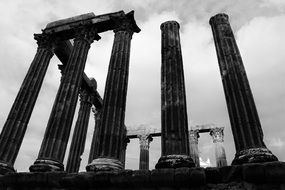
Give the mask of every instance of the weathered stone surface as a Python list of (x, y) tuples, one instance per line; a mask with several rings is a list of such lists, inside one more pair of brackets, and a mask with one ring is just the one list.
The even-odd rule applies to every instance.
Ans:
[(34, 164), (30, 167), (30, 171), (61, 171), (64, 169), (62, 164), (64, 157), (75, 110), (78, 97), (79, 89), (81, 85), (82, 78), (90, 45), (94, 40), (94, 39), (98, 39), (98, 35), (93, 28), (86, 27), (82, 27), (77, 29), (77, 35), (74, 41), (74, 47), (71, 54), (68, 62), (64, 71), (63, 77), (61, 81), (60, 85), (46, 129), (44, 137), (38, 157)]
[[(34, 190), (44, 189), (51, 190), (97, 189), (107, 190), (112, 189), (128, 189), (151, 190), (157, 189), (180, 190), (184, 189), (185, 190), (226, 190), (230, 189), (239, 190), (274, 189), (279, 190), (284, 189), (285, 185), (284, 179), (284, 162), (270, 162), (272, 163), (252, 164), (248, 164), (236, 166), (229, 166), (218, 168), (196, 168), (158, 169), (150, 171), (148, 170), (137, 170), (133, 171), (129, 170), (125, 170), (113, 172), (92, 172), (72, 173), (68, 174), (64, 172), (27, 173), (12, 173), (0, 177), (0, 188), (1, 190), (7, 187), (13, 190), (21, 190), (25, 189)], [(236, 177), (228, 177), (238, 170), (243, 172), (244, 179)], [(258, 172), (264, 170), (266, 179), (265, 180), (263, 174)], [(216, 178), (212, 175), (216, 175), (221, 176)], [(227, 182), (223, 180), (227, 178)], [(220, 177), (223, 177), (222, 182)], [(261, 176), (260, 180), (257, 179)]]
[(210, 23), (213, 33), (219, 65), (222, 80), (231, 124), (235, 145), (237, 152), (232, 164), (239, 164), (248, 163), (277, 161), (277, 159), (266, 147), (263, 141), (263, 133), (252, 93), (249, 84), (241, 56), (230, 25), (228, 17), (226, 14), (217, 14), (210, 19)]
[(162, 156), (156, 165), (156, 168), (187, 167), (193, 167), (195, 165), (192, 159), (189, 155), (189, 149), (188, 126), (185, 91), (184, 76), (182, 57), (179, 32), (180, 25), (175, 21), (168, 21), (161, 24), (160, 28), (161, 30), (161, 55), (162, 59), (161, 70), (161, 146)]
[(39, 93), (50, 61), (53, 55), (53, 51), (52, 46), (53, 41), (48, 35), (36, 34), (34, 37), (36, 41), (37, 39), (38, 47), (36, 54), (32, 62), (23, 82), (15, 100), (4, 125), (0, 135), (0, 175), (9, 172), (14, 172), (13, 166), (17, 156), (25, 134), (31, 115)]
[(232, 166), (226, 166), (219, 168), (219, 170), (222, 176), (222, 182), (225, 183), (232, 181), (242, 181), (243, 178), (242, 173), (242, 166), (238, 165), (234, 165)]
[(116, 23), (118, 27), (114, 29), (115, 36), (110, 60), (104, 95), (103, 107), (98, 128), (94, 131), (98, 133), (93, 135), (97, 137), (94, 142), (94, 147), (92, 141), (93, 155), (89, 155), (95, 159), (86, 166), (87, 171), (102, 170), (110, 169), (111, 170), (118, 170), (123, 169), (123, 164), (120, 160), (122, 151), (124, 147), (122, 142), (125, 138), (125, 125), (124, 121), (125, 117), (126, 100), (128, 81), (129, 68), (130, 48), (132, 36), (134, 32), (139, 32), (140, 30), (135, 23), (133, 16), (133, 11), (125, 16), (120, 23)]

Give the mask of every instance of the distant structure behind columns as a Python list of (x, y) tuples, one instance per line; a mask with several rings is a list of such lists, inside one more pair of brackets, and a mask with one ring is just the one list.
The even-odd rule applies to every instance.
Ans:
[(263, 133), (257, 110), (255, 105), (253, 96), (250, 88), (249, 83), (240, 53), (234, 37), (234, 35), (229, 22), (228, 15), (224, 14), (217, 14), (210, 19), (217, 55), (226, 99), (234, 140), (236, 149), (236, 154), (232, 164), (254, 163), (263, 162), (277, 161), (277, 158), (268, 150), (263, 141)]
[(223, 144), (224, 140), (224, 132), (223, 134), (224, 127), (218, 127), (210, 129), (210, 135), (212, 136), (214, 145), (215, 147), (216, 166), (216, 167), (220, 167), (227, 166), (227, 163), (225, 151)]
[(149, 145), (152, 140), (153, 140), (151, 135), (149, 134), (141, 134), (139, 135), (138, 135), (140, 146), (140, 154), (139, 169), (142, 170), (148, 170), (149, 168)]
[(180, 26), (178, 22), (174, 21), (168, 21), (161, 24), (160, 28), (161, 30), (161, 57), (162, 61), (161, 66), (161, 150), (161, 157), (156, 165), (156, 169), (161, 168), (168, 168), (191, 167), (195, 166), (195, 165), (192, 159), (189, 155), (189, 147), (188, 126), (186, 102), (183, 65), (179, 31)]
[(190, 155), (194, 162), (196, 167), (200, 167), (199, 153), (198, 146), (198, 138), (200, 137), (199, 134), (199, 130), (197, 129), (193, 130), (192, 128), (189, 132), (189, 139), (190, 151)]

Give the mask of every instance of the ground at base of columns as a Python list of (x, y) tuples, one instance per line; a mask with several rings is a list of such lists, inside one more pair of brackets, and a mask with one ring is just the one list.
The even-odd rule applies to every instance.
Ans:
[(248, 163), (258, 163), (267, 162), (278, 161), (277, 157), (274, 155), (273, 155), (271, 151), (270, 151), (266, 148), (251, 148), (249, 149), (243, 150), (236, 153), (234, 160), (232, 161), (232, 165), (238, 165)]
[(156, 169), (165, 168), (179, 168), (186, 167), (190, 168), (191, 167), (195, 167), (195, 164), (193, 160), (190, 156), (186, 155), (168, 155), (166, 156), (162, 156), (159, 160), (155, 167)]

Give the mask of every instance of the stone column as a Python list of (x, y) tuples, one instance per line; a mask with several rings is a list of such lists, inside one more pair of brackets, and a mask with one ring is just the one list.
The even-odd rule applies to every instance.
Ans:
[(73, 136), (70, 148), (69, 155), (66, 167), (66, 171), (69, 173), (74, 173), (79, 171), (79, 170), (81, 159), (85, 146), (86, 137), (90, 115), (91, 105), (92, 107), (90, 92), (84, 89), (83, 88), (80, 92), (80, 106), (79, 110), (78, 117), (74, 130)]
[(82, 28), (77, 29), (77, 33), (74, 42), (74, 48), (73, 48), (67, 64), (64, 69), (64, 73), (60, 85), (51, 113), (47, 126), (44, 137), (38, 157), (34, 164), (30, 167), (30, 171), (34, 172), (59, 171), (64, 171), (63, 161), (69, 136), (74, 114), (78, 97), (79, 91), (86, 62), (87, 56), (90, 46), (94, 39), (98, 40), (100, 38), (93, 28), (82, 27)]
[(153, 140), (151, 136), (152, 135), (146, 134), (140, 134), (142, 135), (138, 135), (140, 146), (140, 156), (139, 169), (142, 170), (149, 170), (149, 145), (152, 140)]
[(210, 24), (212, 28), (217, 54), (224, 90), (233, 134), (237, 153), (236, 154), (232, 164), (237, 164), (261, 162), (276, 161), (277, 159), (266, 147), (263, 141), (263, 134), (259, 118), (254, 101), (240, 53), (233, 34), (228, 18), (227, 14), (218, 14), (210, 19)]
[(199, 130), (190, 130), (189, 133), (189, 138), (190, 152), (190, 156), (193, 160), (195, 164), (196, 167), (200, 167), (199, 153), (198, 148), (198, 138), (200, 137), (199, 134)]
[(53, 54), (51, 39), (47, 36), (43, 34), (35, 34), (34, 37), (38, 44), (38, 48), (35, 56), (32, 62), (23, 82), (15, 100), (2, 130), (0, 137), (0, 174), (4, 174), (8, 172), (13, 172), (15, 171), (13, 167), (15, 161), (22, 143), (32, 112), (40, 90), (51, 58), (52, 58)]
[(180, 25), (175, 21), (168, 21), (161, 24), (160, 28), (162, 33), (162, 45), (161, 53), (162, 57), (161, 74), (161, 124), (162, 130), (161, 135), (162, 155), (155, 167), (158, 168), (168, 168), (187, 167), (191, 167), (195, 165), (189, 154), (188, 127), (185, 92), (184, 75), (180, 40), (179, 31)]
[(130, 46), (133, 32), (139, 32), (140, 30), (136, 24), (133, 17), (133, 11), (126, 18), (122, 19), (118, 28), (114, 31), (115, 35), (108, 72), (105, 89), (103, 104), (103, 108), (101, 117), (98, 128), (99, 136), (95, 141), (96, 145), (94, 146), (93, 155), (94, 160), (86, 167), (87, 171), (104, 170), (120, 170), (124, 167), (120, 159), (120, 155), (123, 148), (121, 143), (124, 135), (124, 124), (126, 101), (129, 68)]
[(99, 148), (95, 146), (98, 145), (98, 142), (95, 142), (99, 140), (99, 124), (101, 116), (102, 110), (103, 109), (100, 109), (92, 108), (92, 112), (94, 113), (95, 125), (92, 139), (90, 151), (89, 155), (88, 164), (89, 164), (95, 159), (94, 156), (94, 150), (98, 149)]
[(215, 145), (215, 151), (216, 163), (216, 167), (220, 167), (227, 166), (227, 163), (225, 151), (223, 144), (224, 140), (224, 132), (223, 134), (224, 127), (218, 127), (210, 129), (210, 135), (212, 136), (214, 145)]
[(123, 165), (123, 169), (125, 169), (125, 163), (126, 153), (127, 145), (130, 141), (130, 140), (127, 136), (127, 130), (125, 125), (125, 129), (122, 142), (122, 149), (121, 153), (120, 158), (119, 160), (121, 161)]

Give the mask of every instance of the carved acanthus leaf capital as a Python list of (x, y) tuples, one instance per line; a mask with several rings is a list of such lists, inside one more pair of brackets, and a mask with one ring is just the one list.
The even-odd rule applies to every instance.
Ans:
[(52, 53), (53, 53), (53, 41), (51, 37), (49, 35), (45, 34), (34, 34), (34, 38), (37, 42), (39, 48), (44, 48), (48, 50)]
[(97, 29), (93, 27), (87, 26), (82, 26), (80, 27), (75, 29), (75, 41), (78, 40), (83, 40), (89, 43), (89, 44), (93, 43), (94, 40), (98, 41), (98, 40), (102, 38), (97, 34)]
[(198, 138), (200, 137), (199, 134), (199, 130), (190, 130), (189, 133), (189, 139), (190, 143), (194, 143), (198, 144)]
[(153, 139), (150, 134), (141, 134), (137, 136), (139, 139), (139, 141), (141, 149), (147, 149), (147, 150), (149, 149), (149, 145), (150, 143)]
[(224, 127), (215, 127), (217, 128), (212, 128), (210, 131), (210, 135), (212, 136), (213, 140), (214, 143), (218, 142), (222, 142), (224, 141), (223, 137), (224, 139), (224, 132), (223, 134)]

